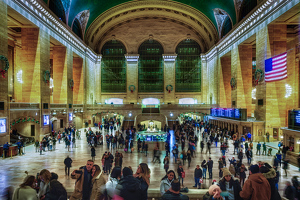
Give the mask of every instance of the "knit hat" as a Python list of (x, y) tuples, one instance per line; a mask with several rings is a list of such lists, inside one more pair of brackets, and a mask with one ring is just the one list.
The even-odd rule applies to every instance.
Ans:
[(224, 168), (226, 167), (222, 168), (223, 174), (223, 178), (228, 175), (232, 176), (232, 175), (228, 169), (229, 168)]
[(221, 191), (220, 187), (218, 185), (214, 184), (215, 185), (211, 185), (209, 188), (209, 194), (212, 195), (213, 195), (214, 190), (216, 189)]
[(133, 173), (131, 169), (127, 167), (124, 167), (123, 170), (123, 176), (125, 177), (129, 175), (133, 175)]
[(249, 170), (253, 173), (251, 174), (259, 173), (259, 166), (257, 165), (254, 165), (250, 166)]

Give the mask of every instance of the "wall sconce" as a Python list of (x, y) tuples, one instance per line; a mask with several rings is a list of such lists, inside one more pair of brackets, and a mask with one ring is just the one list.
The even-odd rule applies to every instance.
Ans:
[(300, 139), (298, 139), (297, 144), (300, 144)]
[(173, 115), (173, 113), (170, 113), (171, 118)]
[(285, 137), (282, 135), (279, 137), (282, 139)]
[(127, 114), (129, 115), (130, 118), (132, 115), (132, 113)]

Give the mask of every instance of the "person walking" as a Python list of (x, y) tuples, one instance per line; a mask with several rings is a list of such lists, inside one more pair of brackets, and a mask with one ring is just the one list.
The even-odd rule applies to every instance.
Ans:
[(239, 170), (240, 177), (240, 181), (241, 187), (244, 185), (246, 176), (246, 172), (247, 170), (244, 164), (241, 164), (240, 171)]
[(207, 164), (209, 175), (209, 179), (212, 179), (212, 173), (213, 163), (213, 159), (212, 161), (210, 156), (209, 158), (209, 162), (208, 160)]
[(72, 166), (72, 160), (68, 155), (67, 158), (66, 157), (64, 161), (65, 167), (65, 175), (68, 176), (69, 176), (70, 172), (71, 164)]
[(199, 189), (201, 189), (201, 185), (200, 180), (202, 177), (202, 171), (199, 165), (197, 165), (194, 171), (194, 175), (195, 185), (192, 187), (195, 187)]
[(201, 165), (203, 172), (203, 179), (206, 179), (207, 165), (206, 160), (203, 160), (201, 164)]
[(164, 168), (167, 174), (169, 167), (169, 157), (167, 156), (166, 155), (163, 161), (164, 165)]
[(206, 153), (209, 152), (210, 155), (211, 153), (211, 143), (212, 142), (208, 141), (206, 147), (207, 148)]
[(248, 148), (247, 152), (246, 153), (247, 158), (249, 166), (251, 164), (252, 156), (253, 156), (251, 148)]
[(35, 144), (35, 148), (36, 152), (39, 152), (39, 148), (40, 144), (38, 140), (36, 140)]
[(91, 149), (91, 156), (93, 161), (95, 161), (95, 157), (96, 155), (94, 146), (92, 146)]
[(202, 155), (204, 147), (204, 142), (203, 139), (200, 143), (201, 153)]

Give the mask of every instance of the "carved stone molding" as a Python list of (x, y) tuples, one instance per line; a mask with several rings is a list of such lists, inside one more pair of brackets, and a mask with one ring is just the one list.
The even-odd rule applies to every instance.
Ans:
[(221, 35), (222, 29), (224, 25), (226, 18), (229, 17), (231, 21), (233, 27), (233, 24), (231, 18), (227, 12), (221, 9), (217, 8), (215, 8), (214, 10), (213, 8), (215, 18), (217, 23), (219, 34), (219, 38), (221, 38)]
[(84, 38), (85, 30), (90, 16), (90, 12), (89, 10), (85, 10), (77, 14), (75, 18), (72, 23), (72, 26), (70, 27), (73, 27), (73, 22), (74, 24), (75, 19), (79, 19), (78, 20), (80, 24), (83, 38)]
[(176, 58), (177, 58), (177, 54), (163, 54), (162, 57), (163, 55), (164, 62), (175, 62)]

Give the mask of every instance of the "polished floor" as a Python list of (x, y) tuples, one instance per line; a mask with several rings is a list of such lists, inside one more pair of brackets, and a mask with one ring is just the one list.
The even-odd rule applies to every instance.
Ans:
[[(43, 169), (47, 169), (58, 174), (59, 176), (59, 181), (69, 190), (74, 188), (75, 180), (65, 176), (63, 160), (69, 155), (73, 160), (71, 171), (83, 166), (90, 157), (90, 149), (86, 141), (84, 134), (82, 132), (82, 139), (76, 141), (76, 147), (72, 147), (69, 152), (65, 147), (63, 143), (57, 145), (55, 151), (47, 151), (42, 154), (36, 153), (33, 145), (29, 146), (25, 148), (25, 155), (21, 156), (17, 156), (12, 158), (0, 159), (0, 192), (8, 186), (16, 187), (21, 183), (26, 175), (24, 171), (28, 171), (30, 175), (35, 175)], [(136, 170), (139, 164), (143, 162), (148, 164), (151, 171), (151, 183), (150, 188), (159, 188), (161, 178), (166, 174), (163, 168), (163, 163), (152, 163), (153, 154), (152, 150), (150, 150), (147, 157), (143, 154), (134, 151), (133, 153), (124, 153), (123, 149), (119, 149), (123, 152), (124, 157), (123, 166), (131, 166), (134, 171)], [(209, 160), (208, 159), (210, 155), (214, 162), (213, 179), (218, 180), (218, 169), (217, 159), (221, 156), (219, 143), (217, 148), (213, 144), (211, 154), (203, 154), (199, 153), (199, 144), (197, 150), (196, 157), (192, 159), (191, 165), (188, 169), (187, 164), (183, 167), (186, 172), (186, 177), (184, 180), (184, 185), (190, 189), (194, 184), (193, 172), (196, 165), (201, 163), (203, 159)], [(290, 181), (292, 176), (300, 174), (298, 170), (295, 166), (290, 165), (288, 178), (281, 174), (279, 188), (281, 194), (283, 194), (286, 179)], [(101, 159), (102, 155), (107, 149), (106, 145), (100, 146), (96, 147), (96, 159), (95, 164), (101, 165)], [(272, 156), (258, 156), (254, 155), (253, 163), (260, 161), (272, 163)], [(229, 152), (226, 156), (230, 159), (233, 155), (233, 145), (231, 145)], [(172, 159), (170, 165), (170, 169), (176, 170), (177, 166)], [(203, 183), (209, 186), (211, 184), (211, 180), (206, 179)], [(150, 143), (148, 148), (153, 150), (154, 143)], [(165, 157), (165, 151), (162, 151), (161, 160)], [(279, 173), (284, 174), (283, 170), (281, 168)], [(163, 143), (161, 143), (161, 149), (163, 149)], [(114, 153), (116, 151), (110, 151)]]

